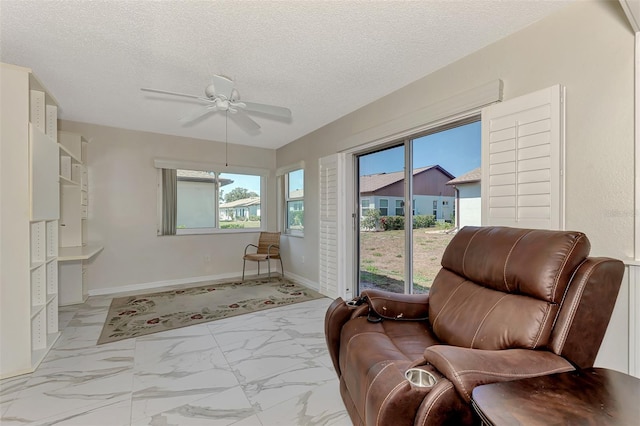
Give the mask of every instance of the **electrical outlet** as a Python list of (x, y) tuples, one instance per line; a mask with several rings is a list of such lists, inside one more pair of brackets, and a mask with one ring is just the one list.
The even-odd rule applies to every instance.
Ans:
[(211, 261), (211, 256), (207, 255), (205, 255), (204, 258), (205, 263), (210, 263)]
[(305, 256), (302, 256), (301, 259), (301, 263), (304, 264), (305, 262)]

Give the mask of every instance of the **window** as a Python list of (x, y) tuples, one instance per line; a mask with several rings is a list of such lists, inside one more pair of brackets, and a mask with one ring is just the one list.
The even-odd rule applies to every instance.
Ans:
[(383, 216), (387, 216), (388, 214), (388, 199), (380, 199), (380, 209), (379, 207), (380, 215)]
[(395, 200), (395, 215), (398, 216), (404, 216), (404, 201), (400, 200)]
[(361, 199), (361, 217), (365, 217), (370, 209), (370, 200), (368, 199)]
[(297, 169), (284, 174), (285, 188), (285, 232), (291, 234), (302, 234), (304, 230), (304, 169)]
[(159, 214), (158, 235), (205, 234), (227, 229), (262, 228), (261, 194), (264, 183), (261, 175), (244, 174), (184, 169), (161, 169), (162, 178)]
[(215, 172), (210, 172), (186, 170), (177, 170), (177, 192), (176, 229), (207, 229), (216, 227), (216, 196), (217, 192), (216, 177)]

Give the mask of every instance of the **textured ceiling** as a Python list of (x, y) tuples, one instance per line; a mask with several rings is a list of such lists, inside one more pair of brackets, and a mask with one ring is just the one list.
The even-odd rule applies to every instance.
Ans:
[(199, 105), (184, 99), (153, 95), (139, 91), (143, 87), (200, 95), (213, 74), (222, 74), (234, 79), (243, 100), (286, 106), (292, 110), (292, 120), (274, 120), (256, 113), (251, 116), (263, 127), (258, 135), (248, 135), (229, 120), (228, 137), (230, 143), (277, 148), (303, 136), (470, 53), (514, 32), (567, 5), (565, 0), (365, 1), (0, 1), (0, 61), (30, 67), (61, 105), (61, 119), (174, 135), (225, 141), (224, 113), (216, 113), (191, 125), (182, 126), (178, 120)]

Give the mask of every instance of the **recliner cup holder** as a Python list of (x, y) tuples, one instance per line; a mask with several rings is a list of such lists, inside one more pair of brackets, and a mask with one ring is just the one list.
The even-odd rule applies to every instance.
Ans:
[(431, 373), (423, 369), (417, 368), (411, 368), (405, 371), (405, 375), (406, 379), (413, 385), (419, 387), (431, 387), (437, 383), (436, 377)]

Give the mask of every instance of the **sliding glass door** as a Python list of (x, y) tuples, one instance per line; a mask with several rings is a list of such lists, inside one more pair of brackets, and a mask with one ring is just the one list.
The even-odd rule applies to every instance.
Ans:
[(358, 157), (359, 195), (359, 215), (360, 219), (359, 234), (359, 281), (360, 291), (370, 287), (398, 293), (405, 293), (405, 239), (403, 223), (404, 217), (405, 182), (405, 152), (404, 145), (397, 145), (382, 150), (365, 154)]
[[(460, 219), (463, 219), (462, 225), (480, 225), (480, 178), (481, 138), (480, 121), (441, 130), (411, 140), (413, 171), (412, 199), (413, 207), (413, 226), (411, 258), (413, 293), (424, 293), (428, 291), (440, 267), (441, 258), (446, 246), (460, 226)], [(461, 202), (461, 195), (465, 201)]]
[(480, 123), (477, 119), (460, 122), (399, 141), (381, 150), (366, 152), (357, 156), (359, 221), (358, 241), (359, 289), (374, 288), (401, 293), (427, 293), (438, 270), (444, 249), (459, 227), (467, 225), (480, 225)]

